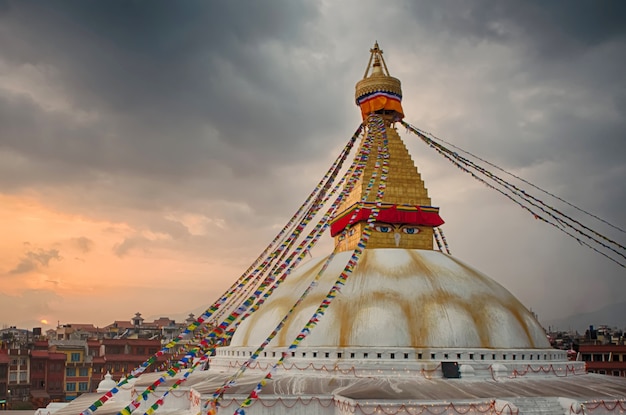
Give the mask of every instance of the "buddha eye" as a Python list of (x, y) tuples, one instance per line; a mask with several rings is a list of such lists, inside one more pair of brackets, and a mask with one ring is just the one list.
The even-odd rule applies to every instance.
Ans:
[(407, 234), (416, 234), (420, 232), (419, 228), (415, 227), (406, 227), (402, 228), (402, 231)]
[(385, 225), (379, 225), (375, 226), (375, 228), (378, 232), (385, 233), (389, 233), (393, 231), (393, 229), (391, 226)]

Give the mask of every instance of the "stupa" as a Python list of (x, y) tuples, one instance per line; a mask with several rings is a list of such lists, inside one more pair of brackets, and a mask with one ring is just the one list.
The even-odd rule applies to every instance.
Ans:
[[(338, 205), (329, 226), (335, 250), (326, 257), (311, 259), (292, 270), (270, 296), (238, 326), (228, 346), (216, 348), (208, 369), (191, 373), (179, 389), (169, 395), (170, 403), (157, 410), (162, 413), (217, 414), (464, 414), (468, 413), (521, 414), (617, 413), (626, 408), (626, 379), (586, 373), (584, 362), (568, 361), (566, 351), (551, 348), (544, 331), (531, 312), (500, 284), (460, 260), (434, 247), (439, 228), (444, 222), (433, 204), (420, 174), (395, 127), (403, 117), (401, 82), (389, 74), (381, 49), (375, 43), (363, 79), (356, 84), (356, 102), (360, 109), (365, 128), (357, 153), (362, 156), (357, 179), (345, 184), (346, 194)], [(164, 373), (145, 373), (133, 382), (131, 396), (136, 396)], [(149, 409), (181, 374), (161, 385), (136, 411), (151, 413)], [(116, 413), (123, 408), (119, 398), (108, 410), (105, 404), (98, 413)], [(57, 414), (81, 412), (67, 408)]]

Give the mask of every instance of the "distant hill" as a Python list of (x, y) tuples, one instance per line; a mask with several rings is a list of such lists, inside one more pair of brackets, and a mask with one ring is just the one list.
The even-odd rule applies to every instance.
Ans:
[(606, 306), (598, 310), (591, 312), (578, 314), (559, 319), (540, 321), (546, 330), (550, 327), (553, 330), (560, 330), (565, 331), (570, 330), (576, 330), (580, 333), (584, 333), (588, 329), (590, 325), (597, 327), (603, 325), (620, 329), (626, 328), (626, 302), (622, 302)]

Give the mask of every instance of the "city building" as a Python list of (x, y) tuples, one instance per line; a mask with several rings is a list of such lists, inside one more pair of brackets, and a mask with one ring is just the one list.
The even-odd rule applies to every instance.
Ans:
[(33, 333), (29, 331), (24, 329), (20, 329), (12, 325), (11, 327), (0, 329), (0, 348), (19, 348), (21, 344), (23, 346), (28, 344), (33, 338)]
[(66, 354), (61, 352), (56, 352), (48, 350), (48, 342), (44, 340), (35, 341), (34, 347), (31, 351), (31, 378), (30, 382), (31, 386), (30, 391), (31, 400), (36, 408), (46, 406), (49, 402), (65, 400), (64, 382), (65, 378)]
[(0, 410), (7, 409), (8, 405), (8, 392), (7, 394), (8, 386), (8, 370), (9, 364), (8, 349), (0, 348)]
[(577, 359), (586, 363), (587, 371), (591, 373), (595, 373), (616, 376), (626, 377), (626, 345), (622, 344), (581, 344), (577, 346)]
[(25, 348), (16, 348), (14, 349), (8, 349), (8, 357), (9, 361), (8, 368), (7, 401), (10, 407), (14, 407), (19, 402), (28, 402), (30, 399), (30, 365), (31, 365), (29, 349)]
[(88, 353), (87, 344), (87, 340), (81, 339), (73, 340), (49, 340), (49, 350), (56, 353), (62, 353), (65, 357), (64, 395), (66, 400), (70, 400), (74, 399), (81, 394), (89, 391), (92, 362), (92, 358)]
[(56, 329), (47, 333), (47, 337), (52, 340), (86, 340), (90, 338), (98, 338), (101, 336), (102, 330), (96, 327), (92, 324), (79, 324), (74, 323), (70, 324), (59, 325)]
[[(108, 372), (116, 379), (127, 376), (134, 369), (142, 365), (147, 359), (155, 354), (161, 349), (162, 345), (160, 339), (143, 339), (126, 338), (122, 339), (102, 339), (90, 344), (89, 350), (92, 351), (93, 375), (91, 382), (91, 390), (95, 390), (100, 382)], [(158, 357), (155, 363), (147, 368), (148, 371), (153, 371), (169, 359), (169, 353)]]

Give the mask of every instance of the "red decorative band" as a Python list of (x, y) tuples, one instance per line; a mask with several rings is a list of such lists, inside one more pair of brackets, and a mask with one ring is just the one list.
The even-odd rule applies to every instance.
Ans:
[[(413, 225), (419, 225), (433, 227), (441, 226), (445, 221), (438, 215), (439, 208), (430, 206), (417, 206), (403, 205), (383, 204), (377, 218), (377, 222), (390, 223), (397, 224), (397, 223)], [(356, 215), (352, 215), (359, 205), (354, 205), (342, 213), (341, 216), (334, 218), (331, 224), (331, 236), (335, 236), (343, 231), (348, 226), (363, 221), (367, 221), (371, 214), (372, 209), (368, 207), (369, 203), (360, 209)]]

